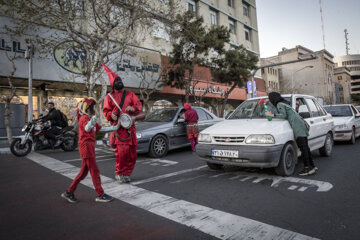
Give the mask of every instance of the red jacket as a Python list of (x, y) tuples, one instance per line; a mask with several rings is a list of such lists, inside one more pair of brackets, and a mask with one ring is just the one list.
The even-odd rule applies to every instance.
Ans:
[[(139, 113), (142, 109), (142, 105), (138, 97), (134, 93), (130, 91), (126, 91), (126, 96), (122, 108), (122, 112), (132, 115)], [(118, 121), (112, 121), (111, 114), (113, 111), (116, 115), (118, 111), (119, 111), (117, 107), (113, 102), (111, 98), (107, 95), (104, 100), (104, 104), (103, 113), (105, 117), (112, 125), (116, 125)], [(116, 138), (115, 144), (137, 145), (136, 136), (136, 132), (135, 125), (132, 125), (129, 129), (131, 133), (131, 139), (125, 141), (121, 141)], [(110, 93), (120, 107), (121, 98), (122, 98), (123, 91), (117, 91), (115, 90)], [(117, 131), (119, 137), (124, 139), (128, 137), (128, 131), (120, 127)], [(125, 112), (125, 109), (129, 106), (133, 107), (135, 111), (133, 112)]]
[(198, 115), (196, 111), (197, 110), (191, 109), (187, 110), (185, 112), (185, 121), (189, 123), (197, 123), (198, 121)]

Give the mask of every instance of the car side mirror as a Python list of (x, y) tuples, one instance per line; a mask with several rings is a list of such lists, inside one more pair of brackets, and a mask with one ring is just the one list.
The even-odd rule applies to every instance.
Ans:
[(300, 112), (299, 114), (302, 118), (307, 119), (305, 118), (310, 118), (310, 113), (308, 112)]
[(184, 123), (185, 121), (185, 119), (183, 118), (178, 118), (176, 123)]
[(360, 118), (360, 114), (356, 114), (355, 117), (356, 118)]

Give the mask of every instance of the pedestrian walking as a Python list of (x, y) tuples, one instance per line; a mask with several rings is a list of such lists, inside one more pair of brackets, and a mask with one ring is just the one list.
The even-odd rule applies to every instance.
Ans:
[(314, 174), (317, 169), (314, 164), (311, 153), (308, 143), (308, 138), (309, 134), (308, 129), (305, 122), (298, 113), (294, 111), (292, 107), (285, 103), (285, 101), (278, 92), (270, 92), (269, 95), (269, 99), (272, 104), (276, 107), (279, 113), (278, 114), (274, 114), (270, 112), (265, 112), (266, 116), (269, 116), (282, 119), (288, 119), (289, 123), (293, 130), (297, 145), (301, 152), (304, 166), (303, 170), (299, 172), (299, 176), (305, 176)]
[(74, 193), (78, 185), (87, 175), (89, 171), (91, 176), (92, 180), (97, 196), (95, 199), (96, 202), (109, 202), (114, 199), (110, 196), (105, 194), (101, 184), (100, 172), (96, 163), (95, 154), (96, 132), (106, 132), (115, 131), (118, 129), (118, 125), (110, 127), (102, 127), (96, 122), (99, 115), (96, 104), (96, 100), (93, 98), (85, 98), (78, 104), (77, 115), (77, 119), (79, 123), (79, 141), (78, 141), (80, 156), (82, 159), (81, 167), (80, 171), (73, 181), (69, 188), (65, 192), (60, 195), (70, 203), (77, 203)]
[[(137, 115), (142, 113), (142, 104), (136, 95), (130, 91), (124, 90), (124, 85), (122, 79), (108, 68), (104, 63), (103, 66), (108, 75), (110, 84), (113, 89), (113, 91), (106, 96), (104, 100), (104, 104), (103, 113), (105, 117), (112, 125), (116, 124), (118, 120), (124, 113), (134, 117)], [(132, 180), (130, 178), (136, 163), (137, 153), (136, 155), (137, 145), (135, 122), (134, 120), (129, 128), (120, 127), (115, 133), (115, 155), (116, 159), (115, 174), (115, 178), (120, 184), (124, 183), (128, 183)]]
[(198, 143), (198, 115), (196, 111), (197, 110), (192, 109), (190, 103), (186, 103), (184, 104), (185, 114), (185, 120), (187, 124), (186, 127), (187, 132), (187, 136), (191, 144), (192, 151), (195, 151), (195, 148)]

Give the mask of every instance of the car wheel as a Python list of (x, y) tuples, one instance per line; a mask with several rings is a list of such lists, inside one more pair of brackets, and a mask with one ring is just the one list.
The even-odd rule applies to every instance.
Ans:
[(296, 160), (297, 158), (295, 150), (292, 144), (288, 143), (284, 146), (284, 147), (282, 151), (280, 159), (279, 164), (275, 169), (275, 171), (278, 175), (285, 176), (289, 176), (293, 174), (295, 167)]
[(319, 149), (319, 151), (321, 155), (322, 156), (326, 156), (326, 157), (330, 156), (332, 151), (334, 142), (331, 134), (329, 132), (326, 136), (325, 140), (324, 145), (323, 147)]
[(355, 129), (353, 128), (351, 137), (350, 142), (350, 144), (355, 144), (356, 140), (355, 135)]
[(213, 170), (219, 170), (223, 168), (223, 166), (224, 165), (218, 164), (207, 162), (208, 167)]
[(150, 153), (151, 157), (158, 158), (163, 157), (167, 154), (168, 150), (168, 142), (165, 136), (161, 135), (156, 135), (152, 140), (150, 146)]

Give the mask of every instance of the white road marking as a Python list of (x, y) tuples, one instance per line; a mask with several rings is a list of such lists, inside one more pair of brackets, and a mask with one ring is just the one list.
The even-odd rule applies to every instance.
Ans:
[[(118, 184), (115, 180), (101, 175), (102, 181), (102, 185), (106, 193), (122, 201), (173, 221), (198, 230), (215, 237), (222, 239), (251, 239), (264, 240), (268, 239), (287, 240), (295, 240), (316, 239), (311, 237), (277, 227), (264, 223), (214, 209), (171, 197), (128, 184)], [(31, 160), (47, 168), (73, 180), (80, 169), (72, 165), (38, 153), (33, 152), (26, 157)], [(87, 178), (81, 183), (93, 189), (93, 185), (90, 178)]]
[[(62, 161), (65, 162), (71, 162), (78, 161), (82, 161), (82, 158), (77, 158), (79, 159), (74, 159)], [(114, 159), (115, 157), (115, 156), (109, 155), (105, 155), (97, 156), (96, 154), (96, 160), (99, 158), (107, 157), (111, 157), (112, 156)]]
[(295, 185), (293, 185), (288, 188), (290, 190), (294, 190), (299, 187)]
[(132, 185), (137, 185), (141, 184), (155, 181), (166, 178), (174, 176), (181, 174), (190, 172), (199, 170), (208, 166), (204, 165), (196, 168), (183, 170), (176, 172), (171, 173), (158, 176), (142, 180), (138, 181), (132, 183)]
[(170, 166), (178, 164), (178, 162), (169, 160), (161, 159), (145, 159), (140, 161), (142, 161), (142, 164), (149, 164), (154, 166), (159, 165), (166, 166), (164, 167), (169, 166)]
[(297, 190), (300, 191), (304, 191), (309, 188), (306, 187), (301, 187)]
[(215, 175), (209, 177), (211, 178), (217, 178), (217, 177), (229, 174), (230, 173), (220, 173), (222, 174), (219, 174)]
[(172, 184), (176, 183), (180, 183), (189, 181), (202, 177), (207, 175), (205, 174), (197, 176), (196, 177), (186, 178), (181, 179), (176, 181), (170, 182)]

